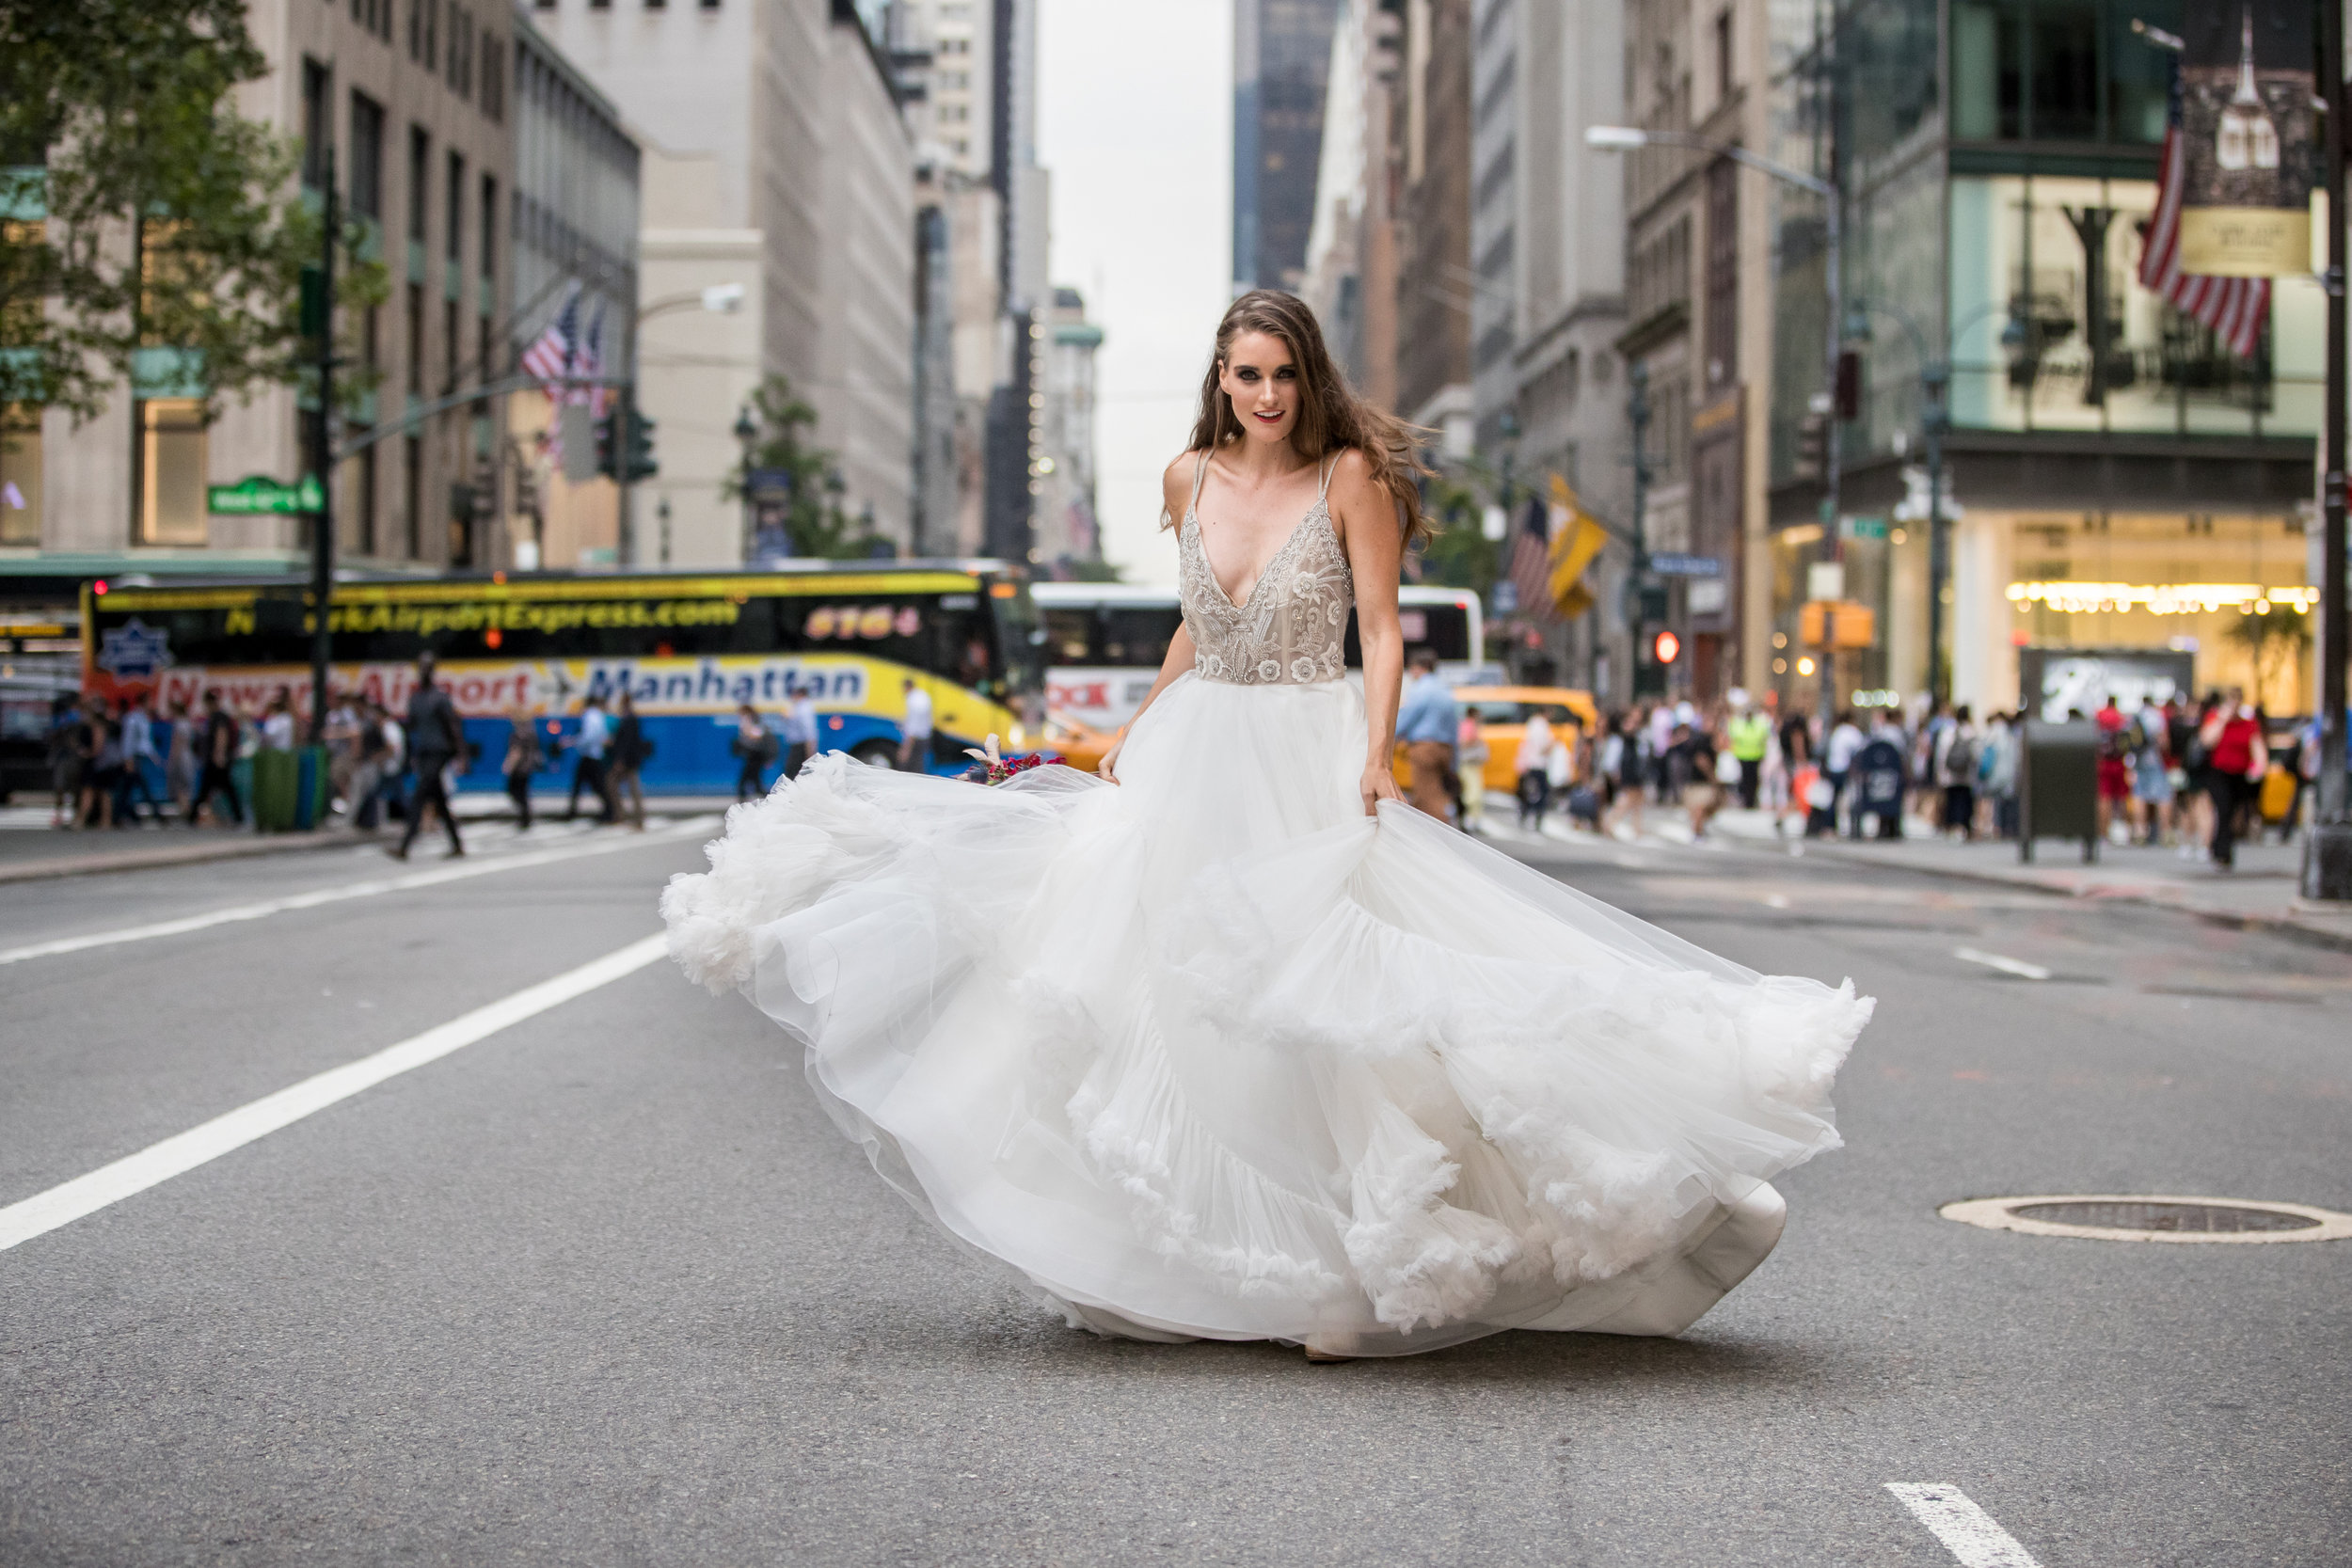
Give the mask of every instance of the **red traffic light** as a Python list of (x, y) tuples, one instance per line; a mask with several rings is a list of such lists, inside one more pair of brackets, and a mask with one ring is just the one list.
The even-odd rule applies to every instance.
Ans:
[(96, 579), (93, 584), (94, 594), (103, 596), (108, 593), (110, 587), (105, 579)]
[(1657, 634), (1654, 644), (1655, 661), (1661, 665), (1673, 663), (1680, 652), (1680, 642), (1676, 634), (1669, 630), (1662, 630)]

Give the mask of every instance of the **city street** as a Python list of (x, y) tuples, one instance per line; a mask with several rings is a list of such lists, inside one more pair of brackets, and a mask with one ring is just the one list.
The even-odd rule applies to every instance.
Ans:
[[(0, 1069), (0, 1563), (1425, 1563), (2222, 1568), (2342, 1562), (2352, 1529), (2352, 1244), (2153, 1245), (1988, 1232), (1938, 1217), (1951, 1199), (2028, 1194), (2180, 1193), (2352, 1208), (2352, 954), (2138, 905), (2090, 903), (1776, 850), (1512, 838), (1529, 863), (1760, 970), (1853, 979), (1881, 1005), (1838, 1085), (1847, 1148), (1785, 1177), (1789, 1229), (1776, 1255), (1680, 1341), (1511, 1333), (1424, 1357), (1318, 1366), (1279, 1346), (1108, 1342), (1063, 1328), (946, 1243), (885, 1186), (809, 1099), (794, 1048), (741, 999), (710, 999), (644, 952), (579, 974), (659, 932), (656, 895), (717, 827), (707, 816), (619, 832), (479, 830), (468, 860), (394, 865), (370, 847), (26, 883), (0, 912), (9, 1049)], [(160, 1155), (118, 1200), (22, 1237), (26, 1201), (322, 1073), (423, 1037), (375, 1082), (171, 1173)], [(1888, 1492), (1888, 1482), (1957, 1486), (2030, 1556), (1963, 1557)]]

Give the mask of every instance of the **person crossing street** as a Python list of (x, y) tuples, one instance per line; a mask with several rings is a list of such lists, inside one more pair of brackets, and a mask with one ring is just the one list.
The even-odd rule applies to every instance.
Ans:
[(437, 810), (447, 832), (453, 858), (464, 855), (464, 847), (447, 790), (445, 773), (463, 754), (463, 727), (451, 698), (435, 684), (435, 662), (430, 653), (420, 657), (417, 667), (417, 686), (408, 705), (405, 732), (418, 784), (410, 800), (403, 839), (390, 852), (393, 858), (405, 860), (429, 809)]
[(1751, 705), (1747, 691), (1735, 688), (1728, 697), (1733, 711), (1726, 729), (1729, 751), (1738, 765), (1738, 793), (1740, 806), (1751, 811), (1758, 805), (1765, 763), (1774, 731), (1770, 716)]

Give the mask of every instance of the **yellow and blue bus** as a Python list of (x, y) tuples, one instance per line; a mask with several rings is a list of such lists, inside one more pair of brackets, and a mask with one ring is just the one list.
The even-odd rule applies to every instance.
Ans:
[[(376, 578), (338, 581), (329, 602), (333, 685), (405, 713), (418, 656), (430, 651), (483, 761), (467, 774), (465, 788), (492, 788), (515, 712), (539, 716), (557, 739), (572, 731), (585, 698), (629, 692), (654, 750), (642, 777), (649, 793), (731, 794), (739, 764), (731, 753), (739, 705), (749, 704), (772, 724), (788, 703), (806, 692), (818, 714), (819, 747), (884, 766), (898, 753), (908, 679), (931, 695), (935, 729), (927, 767), (943, 775), (969, 768), (965, 751), (995, 733), (1017, 752), (1041, 731), (1041, 635), (1023, 575), (989, 560), (793, 563), (789, 569), (732, 573), (508, 574), (428, 580)], [(84, 589), (84, 689), (113, 700), (153, 697), (165, 716), (216, 690), (230, 712), (252, 717), (283, 687), (307, 714), (313, 608), (307, 580), (277, 579), (160, 586), (137, 581), (93, 582)]]

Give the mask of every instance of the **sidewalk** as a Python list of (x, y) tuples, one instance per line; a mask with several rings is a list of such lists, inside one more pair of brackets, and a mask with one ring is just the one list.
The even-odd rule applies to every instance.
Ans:
[[(1987, 840), (1964, 843), (1945, 840), (1924, 820), (1907, 820), (1903, 840), (1801, 839), (1779, 837), (1770, 812), (1731, 810), (1715, 818), (1711, 832), (1728, 844), (1751, 848), (1767, 847), (1852, 864), (1892, 866), (1917, 873), (2026, 888), (2070, 897), (2118, 900), (2170, 908), (2227, 926), (2265, 930), (2352, 950), (2352, 907), (2303, 900), (2298, 892), (2302, 849), (2301, 844), (2240, 846), (2235, 870), (2223, 872), (2199, 861), (2184, 861), (2173, 848), (2102, 846), (2098, 861), (2085, 863), (2079, 843), (2039, 840), (2034, 863), (2021, 863), (2016, 843)], [(1687, 826), (1677, 819), (1657, 824), (1657, 837), (1689, 843)]]
[[(51, 827), (48, 807), (0, 807), (0, 885), (95, 873), (146, 869), (397, 842), (402, 824), (392, 822), (372, 833), (352, 829), (340, 817), (319, 831), (262, 834), (246, 828), (186, 828), (175, 822), (160, 829), (145, 822), (135, 828), (66, 832)], [(461, 795), (454, 802), (461, 828), (516, 819), (511, 803), (502, 793)], [(675, 816), (722, 811), (733, 802), (725, 798), (663, 797), (648, 800), (648, 812)], [(550, 823), (563, 820), (564, 795), (533, 796), (533, 812)]]

